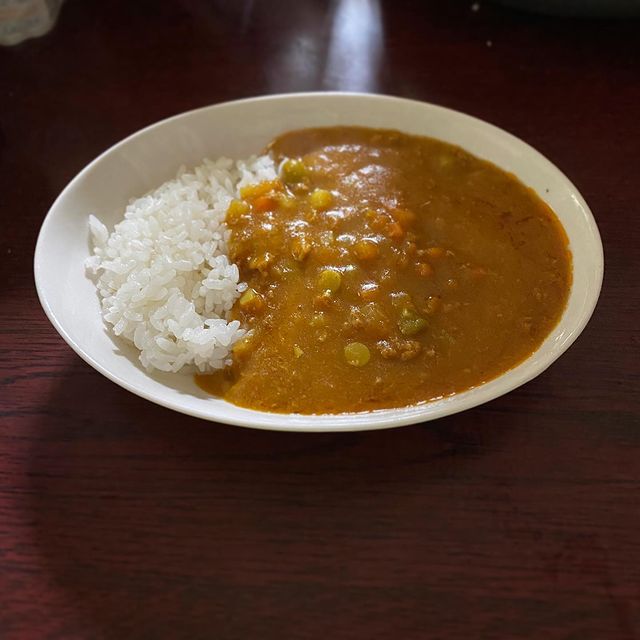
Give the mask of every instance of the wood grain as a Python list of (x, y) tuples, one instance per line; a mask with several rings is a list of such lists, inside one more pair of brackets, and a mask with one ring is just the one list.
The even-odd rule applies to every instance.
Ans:
[[(72, 0), (65, 4), (57, 27), (45, 37), (0, 51), (0, 383), (0, 636), (3, 640), (327, 638), (626, 640), (640, 639), (640, 452), (638, 220), (640, 57), (637, 22), (565, 20), (532, 16), (482, 2), (475, 12), (470, 2), (382, 1), (383, 47), (368, 56), (369, 66), (358, 72), (335, 55), (335, 39), (354, 6), (375, 20), (376, 2), (307, 0), (83, 2)], [(533, 144), (571, 177), (592, 207), (602, 233), (606, 257), (605, 285), (595, 316), (580, 340), (542, 376), (507, 396), (472, 411), (429, 424), (389, 432), (303, 435), (257, 432), (211, 424), (175, 414), (128, 394), (85, 365), (54, 332), (37, 303), (31, 266), (37, 232), (48, 207), (69, 179), (102, 150), (140, 127), (183, 110), (238, 97), (285, 91), (334, 88), (371, 90), (437, 102), (494, 122)]]

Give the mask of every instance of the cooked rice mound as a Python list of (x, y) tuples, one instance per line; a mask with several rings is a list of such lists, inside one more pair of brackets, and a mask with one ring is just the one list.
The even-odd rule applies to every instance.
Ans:
[(116, 225), (112, 233), (93, 214), (88, 218), (94, 253), (87, 261), (87, 268), (96, 275), (103, 316), (114, 334), (132, 342), (140, 352), (140, 361), (146, 369), (176, 372), (184, 368), (205, 372), (222, 368), (229, 363), (231, 348), (245, 333), (238, 321), (228, 321), (229, 310), (247, 285), (240, 282), (237, 265), (229, 263), (226, 246), (229, 234), (224, 219), (229, 203), (245, 185), (276, 178), (276, 168), (268, 155), (235, 162), (224, 157), (214, 162), (207, 159), (191, 171), (181, 169), (175, 179), (165, 183), (146, 195), (131, 201), (124, 211), (124, 219)]

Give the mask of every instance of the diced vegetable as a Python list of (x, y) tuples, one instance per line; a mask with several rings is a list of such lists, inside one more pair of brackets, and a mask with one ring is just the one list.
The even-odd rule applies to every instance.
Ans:
[(303, 354), (304, 353), (302, 349), (296, 344), (293, 347), (293, 351), (294, 355), (296, 358), (300, 358)]
[(425, 250), (426, 255), (430, 258), (435, 259), (439, 259), (445, 255), (445, 249), (441, 247), (430, 247)]
[(365, 212), (365, 217), (369, 226), (372, 230), (380, 232), (384, 230), (389, 220), (388, 216), (371, 209), (367, 209)]
[(248, 313), (256, 313), (262, 311), (265, 305), (264, 301), (261, 295), (252, 288), (248, 288), (243, 294), (237, 302), (242, 310)]
[(374, 300), (378, 298), (380, 293), (378, 285), (375, 283), (371, 282), (363, 284), (360, 290), (359, 294), (361, 298), (365, 301), (370, 301)]
[(232, 226), (237, 223), (242, 216), (249, 212), (250, 207), (246, 202), (239, 200), (235, 199), (230, 202), (226, 215), (225, 220), (228, 225)]
[(289, 159), (282, 164), (281, 173), (283, 181), (288, 184), (296, 184), (302, 182), (308, 174), (307, 166), (299, 159)]
[(396, 221), (405, 230), (412, 226), (416, 219), (416, 214), (411, 211), (403, 209), (398, 209), (393, 212), (393, 215)]
[(261, 213), (268, 211), (271, 211), (277, 208), (278, 204), (278, 198), (273, 194), (267, 194), (256, 197), (253, 203), (253, 207), (254, 211)]
[(370, 352), (367, 346), (359, 342), (352, 342), (345, 346), (344, 351), (344, 356), (348, 364), (358, 367), (366, 366), (370, 359)]
[(335, 294), (340, 288), (342, 281), (342, 277), (341, 273), (332, 269), (325, 269), (319, 274), (318, 281), (318, 288), (324, 291), (328, 291)]
[(338, 258), (340, 254), (340, 251), (338, 247), (334, 245), (329, 245), (322, 244), (316, 245), (313, 249), (314, 255), (319, 262), (324, 263), (330, 263)]
[(400, 332), (404, 335), (413, 335), (419, 332), (426, 327), (427, 323), (425, 319), (421, 318), (416, 318), (414, 319), (401, 319), (398, 324)]
[(271, 192), (278, 192), (282, 191), (283, 185), (279, 180), (273, 180), (271, 181), (265, 181), (252, 185), (248, 185), (240, 189), (240, 197), (244, 200), (255, 200), (257, 197), (268, 194)]
[(283, 210), (288, 211), (293, 211), (296, 207), (296, 199), (287, 195), (283, 193), (279, 193), (281, 194), (277, 194), (277, 200), (279, 205)]
[(267, 269), (274, 259), (274, 255), (268, 252), (264, 253), (254, 257), (249, 260), (249, 267), (258, 271), (262, 273), (266, 273)]
[(418, 315), (412, 310), (406, 307), (402, 312), (398, 324), (398, 328), (403, 335), (413, 335), (419, 332), (426, 327), (427, 321)]
[(243, 358), (249, 355), (253, 350), (253, 346), (251, 338), (245, 337), (239, 341), (234, 344), (232, 351), (234, 358)]
[(311, 250), (312, 246), (308, 239), (304, 236), (297, 236), (292, 240), (291, 247), (291, 253), (295, 260), (300, 262), (304, 260)]
[(379, 254), (379, 249), (378, 244), (371, 240), (366, 239), (356, 242), (353, 248), (353, 252), (358, 259), (365, 261), (375, 259)]
[(433, 269), (430, 264), (426, 263), (418, 263), (416, 266), (416, 270), (417, 274), (423, 277), (430, 277), (433, 273)]
[(332, 206), (333, 200), (333, 195), (329, 191), (322, 189), (316, 189), (309, 195), (309, 201), (312, 207), (317, 210), (321, 211), (325, 210)]

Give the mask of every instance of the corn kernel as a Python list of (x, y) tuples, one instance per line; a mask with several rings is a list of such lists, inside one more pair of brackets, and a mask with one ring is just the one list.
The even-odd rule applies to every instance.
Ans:
[(353, 252), (359, 260), (371, 260), (376, 258), (379, 254), (379, 247), (374, 241), (365, 239), (357, 242), (353, 248)]
[(319, 274), (318, 281), (318, 288), (324, 291), (328, 291), (331, 293), (336, 293), (340, 288), (342, 281), (342, 277), (341, 273), (332, 269), (325, 269)]
[(309, 195), (309, 201), (312, 207), (317, 210), (322, 211), (326, 210), (332, 205), (333, 201), (333, 195), (329, 191), (322, 189), (316, 189)]

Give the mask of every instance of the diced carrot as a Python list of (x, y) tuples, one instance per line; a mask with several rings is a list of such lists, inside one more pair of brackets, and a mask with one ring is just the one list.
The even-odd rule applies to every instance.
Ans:
[(279, 180), (273, 180), (271, 181), (264, 181), (254, 185), (247, 185), (240, 190), (240, 195), (242, 199), (249, 200), (253, 200), (260, 196), (273, 192), (279, 192), (283, 190), (283, 183)]
[(278, 201), (275, 195), (271, 194), (261, 195), (257, 197), (253, 200), (253, 211), (260, 213), (273, 210), (273, 209), (277, 208)]

